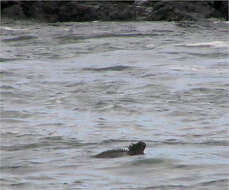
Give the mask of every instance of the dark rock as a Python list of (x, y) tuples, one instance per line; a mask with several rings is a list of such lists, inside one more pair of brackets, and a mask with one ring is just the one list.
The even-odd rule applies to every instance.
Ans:
[(58, 15), (58, 21), (67, 21), (71, 20), (72, 21), (89, 21), (96, 20), (98, 17), (97, 11), (98, 7), (94, 6), (89, 6), (82, 3), (81, 5), (79, 2), (69, 2), (64, 5), (63, 5), (59, 8)]
[(25, 19), (26, 17), (22, 8), (20, 4), (21, 3), (13, 2), (1, 2), (1, 15), (4, 15), (10, 18), (16, 18)]
[(146, 0), (124, 1), (28, 1), (12, 0), (10, 1), (1, 1), (1, 8), (2, 16), (5, 16), (20, 19), (28, 18), (29, 19), (36, 19), (44, 21), (52, 22), (75, 21), (91, 21), (96, 20), (109, 21), (146, 20), (156, 21), (161, 20), (171, 21), (192, 20), (198, 20), (212, 18), (219, 18), (228, 20), (228, 1), (156, 1)]
[(16, 4), (18, 3), (15, 1), (1, 1), (1, 8), (2, 10)]
[(209, 2), (203, 1), (196, 1), (192, 2), (188, 1), (189, 2), (180, 1), (182, 2), (155, 2), (152, 7), (154, 7), (153, 8), (150, 21), (151, 20), (157, 21), (160, 20), (174, 21), (191, 20), (200, 20), (213, 17), (221, 17), (213, 7), (209, 5)]
[(228, 7), (228, 1), (212, 1), (214, 2), (209, 2), (209, 3), (215, 10), (215, 15), (216, 13), (218, 17), (221, 17), (226, 19), (224, 20), (228, 20), (228, 14), (229, 16)]
[(22, 2), (21, 5), (23, 8), (24, 12), (27, 17), (28, 18), (32, 18), (44, 21), (55, 22), (59, 21), (58, 20), (58, 16), (59, 8), (62, 2), (58, 1), (32, 1), (28, 2)]

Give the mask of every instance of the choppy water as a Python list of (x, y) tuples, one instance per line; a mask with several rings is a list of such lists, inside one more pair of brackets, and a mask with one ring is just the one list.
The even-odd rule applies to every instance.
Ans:
[[(229, 184), (228, 141), (228, 73), (228, 23), (224, 22), (185, 23), (151, 22), (106, 22), (46, 24), (21, 21), (3, 20), (1, 27), (1, 106), (1, 189), (45, 189), (49, 190), (76, 189), (173, 189), (205, 190), (227, 189)], [(98, 159), (91, 157), (102, 151), (119, 147), (123, 148), (139, 140), (145, 141), (147, 145), (145, 155), (108, 159)]]

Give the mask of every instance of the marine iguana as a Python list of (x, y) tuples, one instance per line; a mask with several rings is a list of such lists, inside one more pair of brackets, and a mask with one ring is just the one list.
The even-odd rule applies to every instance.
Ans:
[(130, 155), (131, 156), (135, 155), (144, 154), (144, 150), (146, 146), (146, 144), (144, 142), (140, 141), (134, 144), (129, 145), (128, 148), (129, 149), (116, 149), (105, 151), (94, 156), (97, 158), (114, 158), (119, 157), (126, 156)]

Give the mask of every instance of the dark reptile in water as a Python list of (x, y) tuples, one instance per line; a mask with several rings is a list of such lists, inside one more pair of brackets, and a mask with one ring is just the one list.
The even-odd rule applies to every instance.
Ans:
[(144, 154), (144, 150), (146, 146), (146, 144), (144, 142), (140, 141), (134, 144), (129, 145), (128, 149), (118, 149), (110, 150), (100, 153), (94, 156), (97, 158), (114, 158), (119, 157), (126, 156), (130, 155), (131, 156), (135, 155)]

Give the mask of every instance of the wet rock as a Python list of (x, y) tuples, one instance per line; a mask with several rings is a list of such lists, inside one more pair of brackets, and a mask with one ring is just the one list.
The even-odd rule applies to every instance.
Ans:
[(95, 20), (110, 21), (145, 20), (156, 21), (161, 20), (170, 21), (193, 20), (197, 20), (211, 18), (219, 18), (228, 19), (228, 1), (192, 1), (194, 2), (186, 1), (154, 1), (146, 0), (124, 1), (49, 1), (23, 1), (15, 0), (13, 1), (5, 1), (1, 2), (1, 7), (2, 15), (5, 16), (20, 19), (18, 18), (38, 19), (44, 21), (52, 22), (75, 21), (91, 21)]
[(69, 2), (64, 5), (60, 6), (59, 10), (58, 11), (58, 20), (61, 21), (70, 21), (68, 20), (75, 21), (88, 21), (95, 20), (99, 17), (97, 15), (97, 11), (98, 7), (94, 6), (89, 6), (82, 3), (83, 4), (81, 4), (77, 2)]
[(12, 18), (16, 18), (25, 19), (26, 17), (24, 13), (23, 9), (20, 3), (19, 2), (11, 1), (4, 1), (2, 2), (1, 3), (1, 15), (2, 15)]
[(225, 18), (225, 20), (228, 20), (229, 13), (228, 8), (228, 1), (212, 1), (214, 2), (210, 2), (212, 7), (214, 8), (216, 13), (214, 14), (216, 14), (220, 17)]
[(187, 1), (189, 2), (180, 1), (174, 2), (154, 1), (150, 3), (151, 4), (144, 2), (140, 8), (144, 11), (137, 14), (141, 15), (140, 14), (144, 15), (144, 20), (148, 20), (157, 21), (161, 20), (172, 21), (193, 20), (198, 20), (210, 18), (221, 18), (228, 19), (228, 16), (226, 12), (228, 11), (228, 7), (226, 7), (224, 2), (217, 2), (197, 1), (193, 2)]

